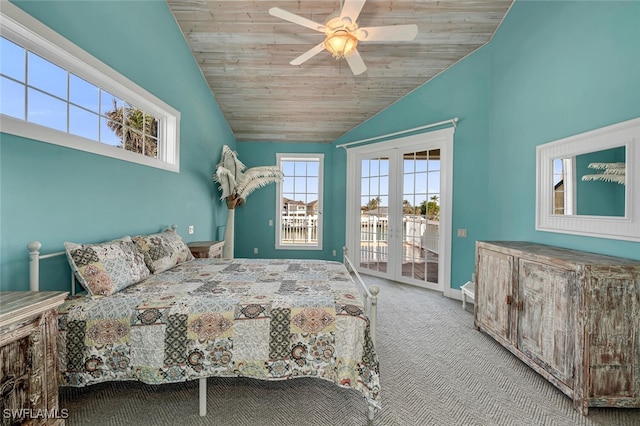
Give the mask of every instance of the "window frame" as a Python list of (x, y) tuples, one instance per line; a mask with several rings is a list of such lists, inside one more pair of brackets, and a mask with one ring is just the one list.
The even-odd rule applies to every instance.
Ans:
[(0, 35), (58, 66), (153, 116), (158, 119), (158, 159), (147, 156), (76, 135), (5, 115), (0, 114), (1, 131), (5, 133), (143, 165), (179, 173), (180, 133), (180, 112), (175, 109), (62, 36), (16, 6), (2, 1)]
[(282, 170), (282, 161), (318, 161), (318, 208), (317, 221), (316, 225), (317, 229), (317, 243), (297, 243), (283, 244), (281, 240), (282, 236), (282, 216), (283, 204), (282, 206), (284, 180), (277, 184), (276, 199), (276, 211), (275, 250), (323, 250), (323, 206), (324, 154), (320, 153), (276, 153), (277, 166)]

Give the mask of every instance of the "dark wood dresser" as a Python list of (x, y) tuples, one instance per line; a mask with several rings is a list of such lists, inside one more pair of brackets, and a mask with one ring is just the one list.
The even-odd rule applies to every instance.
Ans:
[(57, 308), (65, 299), (67, 292), (0, 292), (0, 388), (1, 398), (0, 415), (2, 426), (19, 424), (36, 425), (63, 425), (67, 414), (65, 410), (60, 410), (58, 406), (58, 381), (57, 339), (58, 333)]

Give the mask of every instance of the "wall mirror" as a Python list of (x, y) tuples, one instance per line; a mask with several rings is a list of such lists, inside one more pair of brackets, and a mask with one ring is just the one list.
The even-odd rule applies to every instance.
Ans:
[(640, 118), (638, 118), (537, 146), (536, 191), (536, 230), (636, 241), (640, 241), (640, 189), (637, 181), (640, 171)]

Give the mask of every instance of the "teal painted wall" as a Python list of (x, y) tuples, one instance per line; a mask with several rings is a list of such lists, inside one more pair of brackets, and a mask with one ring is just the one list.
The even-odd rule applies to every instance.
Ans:
[[(272, 184), (257, 190), (248, 197), (245, 205), (236, 209), (235, 224), (235, 257), (287, 258), (306, 258), (336, 260), (341, 260), (345, 225), (345, 196), (344, 183), (346, 179), (346, 158), (342, 149), (338, 150), (332, 145), (324, 143), (262, 143), (240, 142), (237, 150), (239, 158), (248, 167), (276, 165), (276, 153), (317, 153), (324, 154), (324, 178), (323, 219), (324, 223), (323, 250), (275, 250), (275, 227), (267, 226), (270, 219), (275, 225), (276, 205), (276, 185)], [(258, 254), (254, 255), (253, 248), (258, 248)], [(336, 257), (333, 256), (332, 250), (336, 250)], [(339, 156), (345, 157), (341, 163)]]
[[(477, 84), (477, 79), (488, 80), (487, 55), (479, 52), (466, 59), (468, 66), (453, 68), (437, 77), (438, 85), (425, 86), (409, 95), (332, 144), (271, 144), (242, 142), (238, 143), (239, 158), (249, 166), (275, 164), (277, 152), (325, 152), (324, 251), (297, 251), (275, 250), (275, 229), (268, 227), (268, 219), (275, 219), (275, 187), (260, 189), (251, 195), (247, 204), (236, 212), (236, 231), (235, 248), (237, 257), (253, 257), (253, 247), (259, 247), (259, 257), (306, 257), (339, 260), (345, 241), (346, 217), (346, 150), (334, 146), (343, 141), (360, 139), (405, 129), (458, 116), (465, 125), (456, 130), (455, 157), (467, 164), (483, 164), (488, 161), (486, 150), (488, 130), (487, 85)], [(474, 166), (473, 170), (455, 170), (454, 175), (454, 185), (460, 184), (468, 189), (463, 192), (453, 192), (454, 224), (463, 220), (470, 233), (468, 238), (453, 248), (455, 257), (472, 256), (475, 248), (473, 238), (489, 238), (483, 231), (486, 227), (485, 202), (487, 195), (486, 181), (488, 177), (486, 168)], [(470, 278), (471, 271), (467, 271), (463, 283)], [(333, 250), (337, 251), (337, 257), (332, 257)], [(476, 212), (466, 216), (465, 212)]]
[[(46, 249), (59, 250), (64, 240), (97, 241), (134, 233), (151, 232), (175, 222), (187, 240), (216, 238), (217, 228), (226, 222), (226, 210), (211, 179), (223, 143), (234, 147), (248, 166), (275, 164), (276, 152), (325, 152), (325, 230), (323, 251), (274, 251), (274, 232), (267, 222), (275, 216), (275, 185), (254, 192), (236, 214), (236, 256), (253, 257), (253, 247), (259, 247), (260, 257), (314, 257), (332, 259), (331, 251), (343, 247), (345, 229), (346, 163), (345, 151), (326, 144), (283, 144), (241, 143), (237, 144), (164, 1), (103, 2), (26, 1), (15, 4), (182, 112), (181, 174), (175, 174), (3, 134), (0, 143), (0, 188), (3, 196), (0, 206), (0, 289), (27, 289), (26, 241), (41, 239)], [(472, 274), (475, 240), (493, 239), (525, 240), (640, 259), (640, 243), (575, 236), (535, 231), (535, 146), (557, 139), (640, 116), (640, 61), (639, 2), (516, 2), (492, 42), (335, 141), (341, 143), (423, 125), (457, 116), (461, 119), (455, 135), (452, 258), (452, 288), (459, 288)], [(67, 274), (65, 264), (48, 265), (51, 272), (43, 284), (43, 289), (64, 288), (60, 276)], [(456, 238), (455, 229), (467, 228), (468, 238)], [(197, 233), (186, 237), (184, 230), (193, 223)], [(162, 55), (147, 46), (161, 46)]]
[(489, 65), (487, 48), (477, 51), (458, 64), (441, 74), (341, 138), (336, 143), (362, 139), (458, 117), (459, 121), (454, 138), (454, 150), (452, 224), (454, 232), (458, 227), (467, 229), (467, 238), (452, 237), (452, 266), (451, 277), (452, 287), (457, 288), (472, 277), (475, 240), (490, 239), (487, 222), (491, 220), (487, 182), (488, 178), (489, 142)]
[[(211, 179), (223, 144), (235, 147), (235, 139), (200, 71), (165, 1), (17, 1), (13, 2), (31, 15), (181, 112), (180, 173), (174, 173), (6, 134), (0, 134), (0, 189), (2, 201), (0, 205), (0, 287), (2, 291), (28, 289), (28, 261), (27, 242), (39, 239), (43, 244), (43, 252), (60, 251), (64, 241), (97, 242), (126, 235), (155, 232), (168, 225), (177, 224), (179, 233), (188, 241), (215, 238), (218, 226), (224, 225), (228, 211), (217, 202), (217, 190)], [(69, 273), (65, 258), (45, 260), (41, 274), (42, 290), (68, 289)], [(188, 224), (196, 226), (194, 235), (186, 235)]]
[[(517, 1), (490, 43), (336, 141), (342, 143), (445, 120), (456, 116), (460, 118), (454, 141), (454, 184), (451, 287), (458, 288), (467, 281), (474, 270), (475, 240), (525, 240), (607, 254), (640, 259), (640, 243), (535, 231), (535, 149), (537, 145), (589, 130), (640, 116), (640, 30), (640, 2), (539, 2)], [(467, 228), (468, 238), (457, 238), (457, 228)]]
[(640, 116), (640, 30), (640, 2), (601, 1), (597, 2), (539, 2), (517, 1), (487, 49), (491, 54), (489, 164), (488, 194), (493, 217), (488, 222), (489, 235), (494, 239), (525, 240), (600, 253), (640, 259), (640, 243), (535, 231), (535, 150), (537, 145)]

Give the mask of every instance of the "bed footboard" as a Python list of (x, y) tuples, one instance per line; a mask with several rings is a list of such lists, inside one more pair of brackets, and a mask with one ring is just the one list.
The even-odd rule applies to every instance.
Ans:
[(379, 286), (373, 285), (369, 288), (367, 286), (349, 258), (347, 254), (348, 249), (343, 246), (343, 253), (344, 263), (348, 271), (353, 273), (356, 278), (356, 282), (363, 290), (370, 323), (371, 337), (375, 347), (376, 341), (377, 315), (377, 306), (379, 290)]

